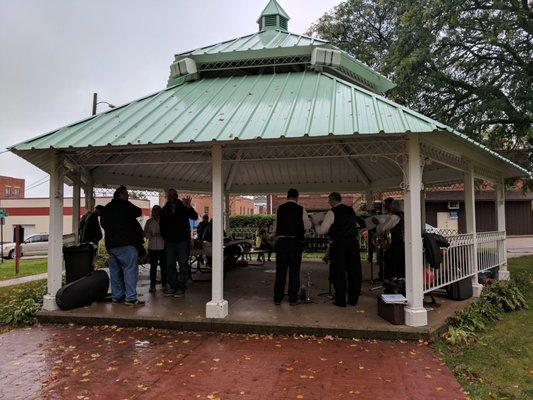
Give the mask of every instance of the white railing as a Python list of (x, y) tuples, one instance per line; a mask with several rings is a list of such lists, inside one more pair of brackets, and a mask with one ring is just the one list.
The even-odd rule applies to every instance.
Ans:
[[(478, 266), (476, 271), (474, 263), (474, 234), (445, 235), (450, 243), (449, 248), (444, 251), (442, 263), (439, 268), (435, 269), (426, 267), (423, 276), (423, 281), (424, 293), (440, 288), (478, 273), (501, 265), (506, 262), (505, 243), (506, 235), (504, 231), (500, 232), (484, 232), (476, 233), (477, 255), (477, 262)], [(426, 265), (425, 256), (424, 258), (424, 265)]]
[[(439, 268), (435, 269), (426, 267), (424, 275), (424, 291), (425, 293), (463, 279), (468, 276), (472, 276), (474, 272), (472, 266), (474, 247), (474, 234), (459, 234), (455, 235), (445, 236), (451, 245), (444, 251), (442, 263)], [(424, 265), (428, 265), (427, 264), (424, 256)]]
[(477, 256), (478, 272), (482, 272), (495, 267), (500, 266), (506, 262), (505, 245), (506, 235), (505, 231), (496, 231), (492, 232), (485, 232), (477, 233)]

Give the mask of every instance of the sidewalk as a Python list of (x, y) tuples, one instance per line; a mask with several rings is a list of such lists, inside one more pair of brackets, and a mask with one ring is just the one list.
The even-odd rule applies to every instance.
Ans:
[(42, 274), (30, 275), (22, 277), (9, 279), (5, 280), (0, 280), (0, 287), (4, 287), (21, 284), (24, 283), (39, 280), (48, 278), (47, 277), (47, 273), (40, 273)]
[(448, 400), (467, 399), (466, 395), (449, 370), (439, 358), (435, 350), (422, 341), (388, 341), (258, 335), (198, 333), (142, 328), (129, 328), (44, 325), (27, 329), (17, 329), (0, 335), (0, 377), (0, 398), (13, 399), (39, 398), (48, 399), (150, 399), (273, 400), (290, 399), (323, 400), (346, 399), (373, 400), (387, 399), (404, 400)]

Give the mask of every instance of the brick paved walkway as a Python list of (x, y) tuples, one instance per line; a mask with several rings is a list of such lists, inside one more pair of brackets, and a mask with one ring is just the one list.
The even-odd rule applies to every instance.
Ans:
[(322, 339), (248, 335), (197, 333), (138, 328), (64, 326), (42, 326), (0, 334), (0, 399), (185, 399), (241, 399), (245, 400), (308, 399), (409, 399), (465, 399), (466, 395), (450, 372), (438, 358), (434, 350), (423, 343), (352, 340), (327, 338)]

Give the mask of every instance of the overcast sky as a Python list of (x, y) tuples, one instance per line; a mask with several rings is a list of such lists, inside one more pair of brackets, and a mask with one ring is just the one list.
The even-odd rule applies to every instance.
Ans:
[[(119, 105), (165, 88), (174, 54), (248, 34), (257, 31), (256, 19), (269, 0), (90, 0), (0, 0), (0, 127), (1, 149), (84, 118), (91, 113), (92, 93), (97, 92), (100, 99)], [(290, 16), (289, 31), (303, 34), (314, 21), (341, 1), (339, 0), (278, 0)], [(12, 154), (4, 153), (0, 155), (0, 175), (25, 178), (27, 187), (47, 177), (45, 173)], [(48, 183), (44, 183), (26, 192), (29, 197), (48, 196)], [(105, 111), (105, 105), (101, 105), (99, 111)]]

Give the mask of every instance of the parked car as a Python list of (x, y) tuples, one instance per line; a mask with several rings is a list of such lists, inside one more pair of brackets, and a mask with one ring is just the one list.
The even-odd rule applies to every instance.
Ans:
[[(48, 234), (36, 234), (28, 236), (21, 244), (20, 249), (21, 256), (47, 256), (48, 252)], [(4, 258), (15, 258), (15, 242), (10, 242), (3, 245), (3, 252)], [(63, 235), (63, 240), (64, 244), (69, 244), (74, 242), (75, 238), (74, 234)]]

